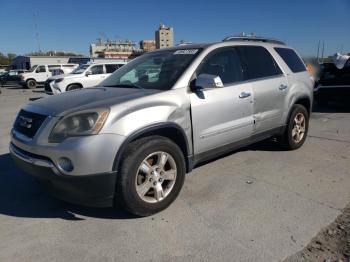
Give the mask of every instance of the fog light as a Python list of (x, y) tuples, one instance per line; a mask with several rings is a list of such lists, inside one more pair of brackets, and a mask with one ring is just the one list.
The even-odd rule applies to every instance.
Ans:
[(64, 157), (61, 157), (58, 161), (58, 166), (63, 170), (67, 172), (71, 172), (74, 169), (72, 161), (68, 158)]

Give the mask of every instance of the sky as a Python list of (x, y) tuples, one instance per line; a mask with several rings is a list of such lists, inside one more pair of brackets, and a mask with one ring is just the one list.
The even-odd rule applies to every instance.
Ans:
[(110, 0), (90, 1), (75, 0), (45, 1), (41, 0), (31, 1), (4, 0), (0, 5), (0, 53), (10, 53), (23, 54), (38, 50), (34, 18), (35, 14), (40, 45), (42, 50), (71, 51), (89, 55), (89, 45), (98, 38), (129, 39), (138, 42), (143, 39), (154, 39), (154, 32), (161, 23), (174, 28), (175, 44), (182, 40), (196, 43), (221, 41), (225, 36), (254, 32), (260, 36), (266, 36), (281, 39), (294, 48), (303, 56), (316, 56), (318, 41), (325, 42), (325, 55), (330, 55), (340, 51), (350, 52), (350, 0), (238, 0), (166, 1), (137, 1), (114, 1)]

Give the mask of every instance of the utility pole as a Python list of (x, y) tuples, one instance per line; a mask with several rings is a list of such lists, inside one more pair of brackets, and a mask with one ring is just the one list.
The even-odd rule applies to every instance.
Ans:
[(33, 17), (35, 32), (35, 36), (37, 41), (38, 47), (38, 52), (41, 53), (41, 47), (40, 42), (38, 29), (36, 17), (36, 15), (34, 12)]
[(320, 44), (320, 40), (318, 41), (317, 54), (317, 63), (321, 62), (319, 60), (319, 54)]
[(324, 63), (324, 42), (323, 40), (322, 51), (322, 63)]

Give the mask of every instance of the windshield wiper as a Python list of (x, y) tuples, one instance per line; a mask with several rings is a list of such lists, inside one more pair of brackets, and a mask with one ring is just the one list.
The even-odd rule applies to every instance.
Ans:
[(131, 88), (144, 89), (144, 88), (138, 85), (132, 84), (117, 84), (115, 85), (108, 85), (105, 87), (118, 87)]

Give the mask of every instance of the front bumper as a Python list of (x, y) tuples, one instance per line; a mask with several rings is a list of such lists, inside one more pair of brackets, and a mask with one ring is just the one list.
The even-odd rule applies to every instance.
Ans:
[(86, 206), (97, 207), (108, 207), (113, 206), (116, 180), (116, 172), (98, 173), (100, 174), (78, 176), (64, 175), (60, 171), (49, 158), (27, 152), (17, 147), (12, 142), (10, 145), (10, 152), (15, 162), (22, 170), (36, 178), (47, 190), (52, 195), (60, 199), (68, 202)]

